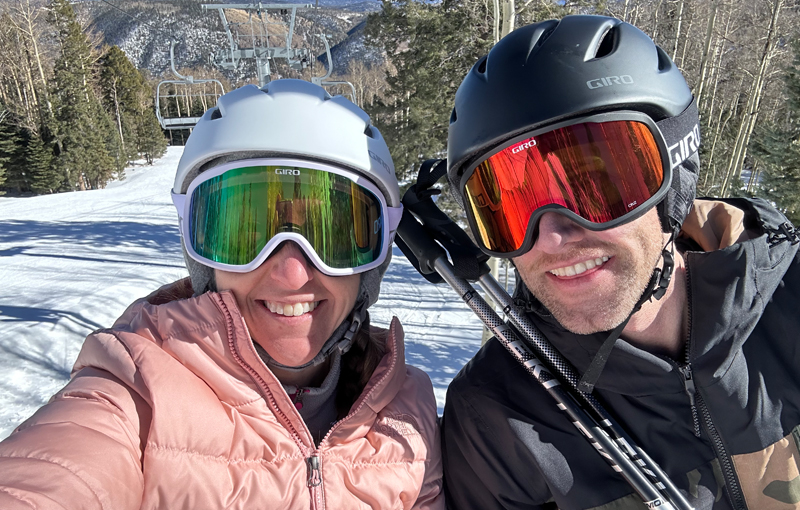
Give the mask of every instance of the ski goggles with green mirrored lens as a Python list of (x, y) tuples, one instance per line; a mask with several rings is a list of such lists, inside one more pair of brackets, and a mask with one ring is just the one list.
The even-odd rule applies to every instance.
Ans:
[(367, 179), (355, 173), (326, 164), (292, 159), (256, 159), (237, 161), (221, 165), (202, 173), (191, 182), (186, 194), (171, 194), (178, 213), (181, 233), (187, 252), (195, 260), (210, 267), (233, 272), (249, 272), (260, 266), (283, 241), (296, 242), (320, 271), (331, 276), (347, 275), (363, 272), (378, 266), (385, 260), (402, 213), (402, 207), (389, 207), (379, 189)]
[(637, 218), (663, 199), (671, 185), (673, 168), (699, 148), (699, 133), (695, 108), (693, 117), (687, 108), (688, 115), (679, 121), (679, 127), (668, 126), (671, 136), (679, 135), (675, 145), (668, 144), (659, 126), (649, 116), (636, 112), (617, 112), (583, 117), (526, 133), (510, 140), (469, 167), (462, 177), (461, 183), (469, 224), (483, 250), (498, 257), (516, 257), (528, 251), (536, 240), (539, 218), (549, 210), (563, 214), (582, 227), (595, 231), (610, 229)]

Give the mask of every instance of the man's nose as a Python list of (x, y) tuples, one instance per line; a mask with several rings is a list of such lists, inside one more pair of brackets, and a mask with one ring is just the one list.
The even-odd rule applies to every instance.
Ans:
[(585, 237), (586, 230), (578, 225), (573, 221), (565, 216), (556, 212), (548, 211), (543, 214), (539, 219), (538, 228), (538, 235), (533, 247), (547, 253), (555, 253), (563, 249), (566, 245), (580, 240)]
[(278, 250), (271, 255), (268, 260), (270, 275), (273, 280), (286, 288), (295, 290), (301, 288), (309, 281), (313, 279), (313, 266), (307, 258), (301, 248), (294, 242), (288, 241), (283, 244)]

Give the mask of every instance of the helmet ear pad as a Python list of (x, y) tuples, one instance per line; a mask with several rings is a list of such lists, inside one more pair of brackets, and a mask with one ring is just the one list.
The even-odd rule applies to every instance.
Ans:
[(699, 153), (695, 152), (687, 159), (674, 168), (670, 187), (665, 197), (657, 206), (658, 213), (660, 218), (663, 232), (672, 233), (680, 229), (693, 204), (695, 198), (700, 164)]

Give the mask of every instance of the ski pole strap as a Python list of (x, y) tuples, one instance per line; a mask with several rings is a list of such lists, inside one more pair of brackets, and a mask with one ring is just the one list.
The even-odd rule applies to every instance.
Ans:
[[(447, 160), (439, 159), (429, 159), (422, 163), (419, 170), (416, 183), (418, 190), (425, 190), (429, 189), (445, 175), (447, 170)], [(435, 190), (437, 195), (441, 190)]]

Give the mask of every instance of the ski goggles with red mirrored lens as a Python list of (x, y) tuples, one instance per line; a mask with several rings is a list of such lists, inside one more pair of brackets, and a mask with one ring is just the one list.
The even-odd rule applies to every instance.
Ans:
[(295, 241), (318, 269), (327, 275), (336, 276), (360, 273), (378, 266), (385, 260), (402, 213), (402, 207), (389, 207), (379, 189), (363, 176), (331, 165), (292, 159), (255, 159), (237, 161), (221, 165), (202, 173), (192, 181), (185, 195), (172, 193), (173, 201), (178, 212), (181, 232), (187, 252), (195, 260), (210, 267), (233, 272), (248, 272), (258, 268), (283, 241)]
[(516, 257), (528, 251), (534, 243), (538, 230), (538, 220), (544, 212), (553, 211), (563, 214), (582, 227), (595, 231), (613, 228), (637, 218), (663, 199), (670, 187), (673, 168), (694, 153), (699, 148), (699, 134), (695, 107), (693, 125), (687, 128), (686, 119), (668, 126), (672, 135), (675, 127), (688, 129), (675, 145), (668, 145), (660, 128), (649, 116), (636, 112), (618, 112), (589, 116), (526, 133), (514, 138), (468, 169), (464, 174), (461, 181), (469, 225), (483, 250), (498, 257)]

